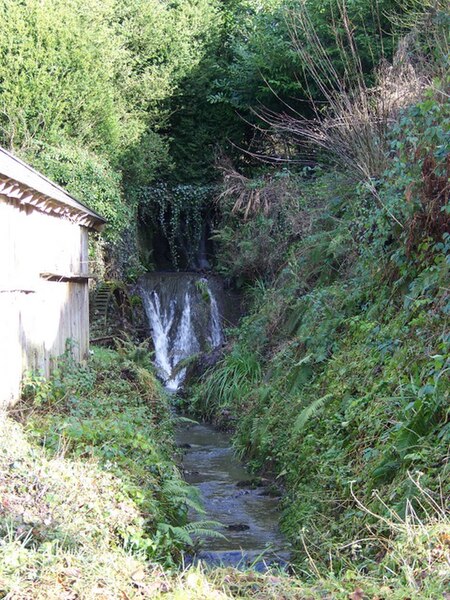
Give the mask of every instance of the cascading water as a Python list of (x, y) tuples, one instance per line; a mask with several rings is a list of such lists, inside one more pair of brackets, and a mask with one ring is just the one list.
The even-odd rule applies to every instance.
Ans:
[(220, 346), (223, 340), (222, 329), (219, 310), (217, 302), (211, 290), (208, 285), (207, 289), (211, 308), (211, 330), (209, 338), (211, 346), (214, 348)]
[(176, 391), (181, 387), (186, 375), (186, 368), (180, 368), (180, 363), (185, 359), (200, 352), (209, 351), (220, 346), (223, 340), (222, 327), (218, 299), (221, 290), (216, 280), (192, 273), (152, 273), (140, 278), (140, 288), (146, 313), (149, 320), (155, 351), (155, 363), (159, 374), (168, 390)]
[[(289, 558), (285, 541), (278, 528), (277, 498), (272, 497), (273, 492), (261, 480), (261, 486), (254, 486), (250, 475), (234, 456), (229, 435), (215, 430), (212, 425), (180, 423), (176, 429), (176, 441), (185, 451), (180, 466), (188, 483), (197, 487), (201, 495), (208, 520), (221, 523), (219, 532), (225, 536), (218, 539), (210, 539), (196, 557), (191, 556), (190, 560), (201, 560), (211, 564), (226, 564), (236, 566), (251, 564), (264, 571), (271, 562), (283, 566)], [(140, 279), (139, 284), (154, 343), (156, 368), (167, 389), (175, 391), (182, 386), (186, 375), (186, 369), (182, 364), (183, 360), (200, 352), (209, 352), (223, 343), (222, 321), (234, 323), (240, 309), (238, 298), (225, 291), (219, 278), (202, 276), (194, 273), (158, 273), (148, 274)], [(194, 520), (200, 516), (192, 514)]]

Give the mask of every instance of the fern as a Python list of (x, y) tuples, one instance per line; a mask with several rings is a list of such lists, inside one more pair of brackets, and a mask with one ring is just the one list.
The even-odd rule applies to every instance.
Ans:
[(429, 399), (418, 399), (414, 404), (417, 411), (414, 416), (410, 421), (403, 424), (394, 437), (392, 446), (390, 447), (378, 466), (373, 470), (372, 477), (376, 483), (385, 483), (391, 481), (395, 475), (398, 469), (409, 464), (408, 458), (411, 452), (420, 447), (420, 439), (429, 434), (438, 423), (438, 417), (441, 406), (439, 401), (434, 402)]
[(219, 522), (211, 520), (201, 520), (199, 521), (193, 521), (185, 525), (184, 528), (189, 534), (201, 537), (208, 537), (218, 539), (227, 539), (225, 535), (212, 528), (217, 528), (223, 525)]
[(329, 400), (331, 400), (333, 396), (332, 394), (327, 394), (322, 397), (317, 399), (310, 404), (301, 411), (296, 420), (294, 426), (294, 433), (297, 434), (301, 433), (304, 429), (308, 421), (313, 417), (318, 415), (325, 406)]
[(438, 385), (442, 374), (446, 372), (444, 364), (442, 370), (434, 380), (420, 387), (412, 381), (407, 388), (415, 399), (405, 407), (412, 412), (411, 416), (403, 422), (393, 435), (391, 444), (386, 450), (379, 463), (372, 472), (372, 477), (375, 483), (385, 483), (390, 481), (394, 478), (397, 471), (402, 467), (408, 467), (411, 462), (411, 454), (420, 449), (422, 439), (430, 434), (445, 419), (443, 410), (448, 400), (445, 389), (439, 390)]
[(168, 479), (162, 483), (162, 493), (171, 505), (184, 505), (189, 508), (190, 508), (199, 513), (205, 513), (204, 509), (201, 503), (200, 493), (198, 489), (189, 485), (183, 481), (178, 479)]
[(218, 522), (207, 520), (200, 521), (194, 521), (182, 526), (176, 526), (166, 523), (160, 523), (158, 526), (158, 530), (162, 533), (168, 535), (175, 544), (180, 544), (186, 546), (193, 546), (195, 543), (194, 537), (201, 538), (206, 538), (227, 539), (224, 535), (212, 528), (215, 527), (219, 527), (222, 525)]
[(313, 357), (311, 353), (305, 356), (294, 365), (289, 375), (289, 379), (287, 383), (287, 391), (290, 395), (295, 389), (298, 389), (304, 385), (312, 375), (313, 369), (312, 370)]
[(200, 514), (205, 514), (205, 510), (202, 505), (200, 499), (197, 499), (192, 497), (186, 496), (183, 500), (184, 504), (188, 507)]
[(181, 544), (187, 546), (193, 546), (194, 542), (190, 534), (186, 530), (184, 526), (174, 526), (167, 523), (160, 523), (158, 526), (158, 530), (162, 533), (168, 535), (171, 539), (173, 543)]

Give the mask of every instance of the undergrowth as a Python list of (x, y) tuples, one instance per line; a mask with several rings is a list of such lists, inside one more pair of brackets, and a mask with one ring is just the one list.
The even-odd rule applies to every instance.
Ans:
[[(428, 499), (447, 515), (450, 494), (449, 449), (449, 334), (449, 226), (448, 145), (449, 106), (443, 81), (436, 81), (433, 89), (426, 92), (421, 101), (403, 110), (388, 132), (389, 166), (378, 180), (356, 184), (344, 172), (316, 169), (297, 180), (299, 202), (307, 213), (310, 205), (310, 223), (284, 246), (283, 262), (277, 254), (267, 277), (249, 280), (251, 309), (233, 334), (232, 349), (203, 379), (194, 394), (193, 410), (235, 430), (235, 448), (255, 469), (273, 472), (285, 486), (283, 528), (297, 547), (297, 567), (310, 573), (312, 563), (316, 578), (331, 570), (340, 578), (350, 564), (374, 579), (390, 578), (390, 587), (406, 586), (414, 597), (442, 597), (444, 582), (449, 582), (448, 546), (442, 571), (426, 567), (409, 542), (399, 540), (391, 519), (408, 523), (412, 513), (421, 532), (433, 530), (419, 490), (427, 489)], [(247, 261), (250, 272), (258, 259), (259, 245), (251, 247), (251, 225), (227, 219), (224, 228), (234, 227), (234, 235), (222, 236), (221, 270), (233, 277), (235, 266)], [(279, 233), (268, 227), (258, 235), (270, 237), (270, 246), (277, 246)], [(390, 562), (394, 545), (408, 567), (397, 561)], [(228, 262), (233, 250), (228, 240), (234, 242), (234, 263)], [(448, 540), (448, 520), (442, 535)]]
[(106, 586), (110, 597), (124, 597), (118, 587), (130, 588), (136, 596), (136, 577), (132, 574), (146, 568), (147, 561), (170, 569), (180, 561), (182, 552), (194, 545), (193, 535), (215, 535), (214, 525), (206, 521), (187, 523), (188, 508), (202, 512), (197, 492), (183, 481), (174, 461), (173, 420), (166, 395), (153, 373), (149, 356), (130, 344), (124, 343), (115, 351), (96, 348), (87, 367), (74, 364), (70, 349), (59, 360), (49, 380), (30, 373), (24, 381), (23, 401), (10, 412), (17, 422), (5, 417), (1, 421), (2, 432), (1, 439), (0, 519), (1, 551), (0, 586), (7, 598), (59, 597), (57, 590), (71, 589), (74, 597), (90, 597), (90, 588)]
[[(187, 506), (198, 506), (193, 490), (182, 482), (173, 462), (172, 421), (165, 396), (149, 368), (147, 356), (128, 343), (116, 351), (96, 349), (88, 367), (81, 367), (73, 363), (69, 352), (61, 359), (50, 380), (28, 375), (24, 388), (24, 400), (0, 421), (0, 599), (19, 600), (169, 598), (198, 600), (244, 598), (266, 600), (326, 600), (356, 598), (380, 598), (403, 599), (409, 584), (392, 586), (388, 579), (382, 583), (348, 564), (338, 577), (329, 572), (322, 576), (312, 560), (308, 572), (312, 582), (305, 582), (305, 572), (294, 575), (273, 569), (261, 574), (251, 569), (209, 568), (202, 565), (180, 568), (180, 551), (192, 544), (190, 533), (207, 533), (208, 523), (186, 523)], [(433, 528), (423, 526), (410, 506), (403, 521), (393, 513), (384, 521), (395, 536), (382, 564), (392, 571), (400, 562), (411, 579), (420, 567), (428, 599), (435, 598), (442, 588), (422, 574), (429, 568), (441, 576), (448, 546), (447, 525), (440, 508), (424, 489), (420, 488), (420, 498), (434, 523)], [(403, 565), (402, 549), (406, 543), (414, 548), (416, 562)]]

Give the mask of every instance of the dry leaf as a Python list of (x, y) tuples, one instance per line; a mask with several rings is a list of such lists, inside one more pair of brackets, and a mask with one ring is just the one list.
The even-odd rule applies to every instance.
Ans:
[(362, 589), (360, 588), (356, 588), (353, 593), (350, 594), (349, 597), (350, 600), (364, 600), (364, 593)]
[(144, 568), (141, 567), (133, 573), (131, 577), (132, 577), (133, 581), (138, 582), (139, 582), (144, 580), (146, 576), (146, 572)]
[(74, 567), (70, 567), (62, 570), (62, 573), (66, 576), (70, 578), (76, 579), (80, 577), (81, 575), (81, 570), (78, 568)]

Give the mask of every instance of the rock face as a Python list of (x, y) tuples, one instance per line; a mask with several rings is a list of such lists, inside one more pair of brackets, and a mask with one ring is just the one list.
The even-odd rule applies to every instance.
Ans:
[(155, 352), (155, 363), (159, 374), (168, 390), (176, 391), (181, 387), (186, 377), (189, 359), (197, 357), (198, 369), (203, 371), (217, 361), (221, 354), (220, 350), (223, 342), (223, 333), (222, 322), (229, 312), (230, 296), (224, 291), (221, 278), (211, 276), (207, 277), (197, 273), (181, 273), (170, 272), (147, 274), (140, 279), (139, 284), (144, 306), (150, 326)]

